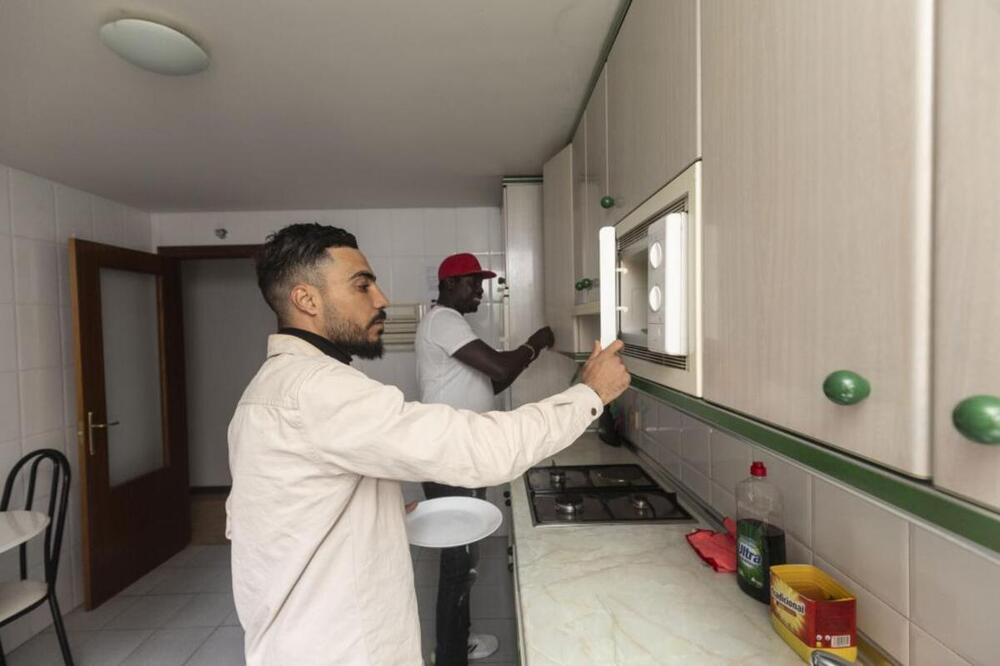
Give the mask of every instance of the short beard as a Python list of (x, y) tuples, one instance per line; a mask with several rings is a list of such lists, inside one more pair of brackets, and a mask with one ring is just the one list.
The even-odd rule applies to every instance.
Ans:
[[(341, 319), (332, 317), (326, 322), (325, 333), (326, 337), (345, 352), (353, 357), (369, 360), (380, 359), (384, 354), (384, 344), (381, 336), (374, 342), (369, 340), (367, 336), (367, 329)], [(372, 323), (379, 321), (384, 321), (385, 317), (383, 312), (381, 316), (375, 318)]]

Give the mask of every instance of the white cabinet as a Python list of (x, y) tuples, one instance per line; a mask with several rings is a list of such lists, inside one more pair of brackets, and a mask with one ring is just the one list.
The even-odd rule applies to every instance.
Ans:
[(1000, 508), (1000, 445), (981, 443), (962, 435), (953, 423), (952, 412), (961, 403), (972, 396), (991, 396), (1000, 402), (1000, 188), (996, 187), (1000, 164), (1000, 76), (1000, 6), (991, 0), (965, 0), (938, 3), (935, 196), (934, 389), (934, 481), (942, 488), (994, 508)]
[(609, 194), (615, 199), (611, 212), (616, 223), (693, 163), (700, 155), (698, 131), (698, 47), (697, 0), (633, 0), (607, 60), (607, 157), (609, 173)]
[(574, 289), (575, 282), (573, 216), (573, 146), (569, 145), (549, 160), (543, 167), (543, 259), (545, 320), (554, 332), (557, 351), (577, 352), (576, 323), (572, 310), (575, 304)]
[[(930, 476), (929, 444), (931, 102), (932, 2), (834, 2), (702, 0), (703, 189), (706, 398), (917, 477)], [(855, 372), (870, 384), (870, 396), (854, 405), (836, 404), (824, 394), (825, 379), (839, 369)], [(984, 180), (996, 170), (979, 163)], [(850, 402), (852, 392), (830, 393)]]
[[(586, 143), (585, 160), (584, 216), (577, 228), (582, 229), (581, 250), (581, 275), (594, 280), (599, 274), (598, 235), (600, 227), (615, 223), (611, 210), (603, 208), (600, 201), (610, 193), (607, 157), (607, 72), (606, 67), (598, 79), (585, 110), (586, 121), (585, 128)], [(589, 302), (597, 302), (600, 290), (595, 288), (585, 292), (584, 301)]]

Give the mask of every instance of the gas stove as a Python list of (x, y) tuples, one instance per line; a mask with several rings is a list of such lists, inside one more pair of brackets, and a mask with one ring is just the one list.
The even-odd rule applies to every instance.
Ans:
[(533, 524), (540, 525), (670, 523), (695, 522), (690, 514), (679, 504), (675, 493), (664, 490), (638, 464), (618, 465), (549, 466), (532, 468), (527, 472), (526, 481), (531, 504)]

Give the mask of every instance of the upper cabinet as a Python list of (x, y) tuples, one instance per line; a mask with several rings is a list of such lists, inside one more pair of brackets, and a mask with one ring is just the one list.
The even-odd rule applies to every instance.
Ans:
[(569, 145), (552, 158), (543, 166), (543, 254), (542, 265), (544, 284), (545, 321), (553, 329), (557, 351), (576, 352), (577, 348), (575, 320), (573, 315), (574, 297), (571, 287), (575, 281), (574, 254), (571, 250), (574, 244), (573, 221), (573, 146)]
[(609, 194), (614, 199), (610, 224), (617, 222), (685, 169), (700, 156), (698, 129), (698, 45), (697, 0), (633, 0), (607, 60), (607, 155), (609, 175)]
[[(607, 71), (606, 66), (597, 82), (585, 109), (585, 128), (586, 146), (585, 159), (584, 218), (577, 226), (582, 235), (582, 276), (594, 280), (599, 274), (598, 234), (601, 227), (612, 223), (610, 208), (601, 205), (610, 192), (607, 156)], [(600, 289), (593, 288), (584, 292), (584, 302), (597, 302)]]
[[(702, 0), (704, 296), (705, 302), (705, 397), (711, 400), (918, 477), (930, 475), (929, 431), (931, 195), (932, 0), (881, 2), (834, 2)], [(997, 240), (985, 232), (1000, 208), (988, 182), (996, 169), (984, 159), (996, 147), (977, 135), (979, 162), (965, 164), (962, 176), (979, 176), (988, 195), (983, 201), (963, 194), (964, 206), (953, 211), (980, 247), (954, 250), (957, 261), (996, 256)], [(997, 295), (994, 288), (992, 312), (995, 336)], [(993, 99), (976, 101), (985, 115)], [(970, 312), (955, 315), (967, 329)], [(967, 93), (953, 104), (973, 104)], [(989, 140), (999, 137), (993, 124)]]
[(1000, 508), (1000, 247), (1000, 190), (996, 182), (1000, 166), (1000, 125), (997, 121), (1000, 98), (997, 69), (1000, 58), (1000, 10), (993, 0), (966, 0), (938, 3), (936, 103), (934, 356), (935, 370), (934, 411), (934, 483), (947, 490), (995, 508)]

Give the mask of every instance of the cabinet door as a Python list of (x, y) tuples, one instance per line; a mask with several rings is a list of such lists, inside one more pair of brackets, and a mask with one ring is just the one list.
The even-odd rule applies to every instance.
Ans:
[(995, 508), (1000, 507), (1000, 446), (981, 443), (962, 435), (953, 424), (952, 412), (959, 403), (973, 396), (988, 395), (1000, 401), (1000, 193), (996, 181), (1000, 166), (1000, 126), (996, 120), (1000, 103), (1000, 79), (997, 75), (997, 64), (1000, 60), (1000, 5), (992, 0), (966, 0), (938, 4), (936, 195), (935, 292), (934, 479), (940, 487)]
[[(585, 111), (586, 119), (586, 188), (585, 192), (586, 230), (582, 242), (582, 269), (584, 277), (597, 278), (599, 274), (598, 233), (601, 227), (615, 222), (610, 211), (601, 206), (601, 199), (610, 193), (607, 163), (607, 143), (606, 108), (607, 72), (606, 67), (598, 80)], [(585, 293), (585, 302), (598, 301), (599, 289), (594, 288)]]
[(576, 339), (573, 309), (575, 302), (573, 252), (574, 241), (573, 232), (573, 146), (569, 145), (548, 161), (543, 168), (543, 263), (545, 320), (554, 331), (557, 351), (577, 352), (578, 343)]
[(585, 252), (584, 241), (588, 231), (587, 220), (587, 197), (590, 191), (587, 185), (586, 156), (586, 136), (587, 116), (585, 111), (575, 131), (572, 144), (573, 211), (572, 219), (573, 229), (574, 284), (581, 279), (590, 276), (584, 274), (584, 264), (583, 257)]
[[(834, 2), (704, 0), (702, 4), (703, 130), (703, 223), (705, 227), (705, 394), (706, 398), (918, 477), (929, 476), (929, 405), (931, 114), (932, 1)], [(839, 370), (850, 370), (870, 382), (870, 396), (855, 404), (839, 405), (824, 395), (825, 378)], [(861, 394), (845, 390), (840, 395), (849, 402)]]
[(633, 0), (607, 61), (608, 81), (608, 160), (615, 219), (619, 220), (679, 174), (699, 156), (697, 81), (697, 0)]

